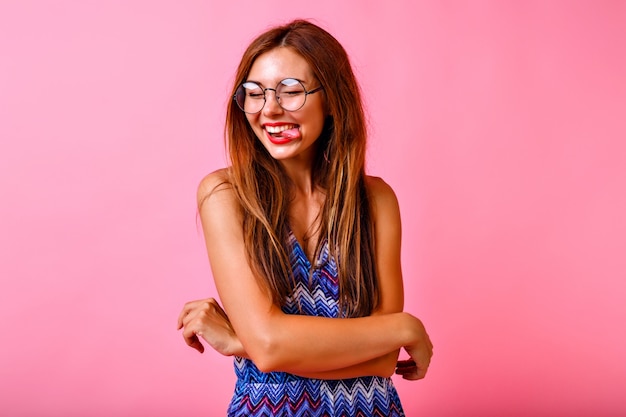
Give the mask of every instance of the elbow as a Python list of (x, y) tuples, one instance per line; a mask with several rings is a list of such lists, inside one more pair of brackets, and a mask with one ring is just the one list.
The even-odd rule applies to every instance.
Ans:
[(272, 360), (271, 358), (265, 357), (259, 357), (257, 358), (252, 358), (252, 360), (259, 371), (263, 372), (264, 373), (268, 373), (278, 371), (278, 370), (275, 364)]
[(278, 371), (284, 371), (285, 363), (289, 349), (289, 343), (290, 335), (283, 330), (285, 326), (280, 321), (284, 313), (279, 312), (266, 320), (258, 320), (255, 324), (248, 327), (249, 332), (241, 334), (240, 339), (249, 358), (261, 372), (267, 373)]
[(250, 341), (244, 346), (249, 358), (261, 372), (266, 373), (278, 371), (280, 367), (279, 354), (276, 342), (269, 335), (263, 335), (265, 336), (254, 338), (256, 339)]

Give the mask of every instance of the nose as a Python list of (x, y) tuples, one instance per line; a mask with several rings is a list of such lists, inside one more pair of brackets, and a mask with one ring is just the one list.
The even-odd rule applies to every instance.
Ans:
[[(268, 116), (277, 114), (282, 113), (283, 110), (278, 101), (278, 97), (276, 95), (276, 90), (268, 87), (265, 91), (265, 104), (263, 110), (264, 115)], [(271, 95), (269, 94), (269, 90), (274, 93)]]

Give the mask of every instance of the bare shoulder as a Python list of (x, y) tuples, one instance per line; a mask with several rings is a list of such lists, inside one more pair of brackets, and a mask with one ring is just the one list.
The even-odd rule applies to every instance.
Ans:
[(215, 195), (220, 194), (223, 196), (225, 194), (232, 198), (232, 188), (230, 184), (228, 172), (228, 168), (223, 168), (212, 172), (205, 176), (199, 183), (197, 191), (197, 198), (198, 206), (201, 207), (208, 200)]
[(226, 224), (241, 225), (241, 208), (229, 178), (229, 173), (227, 167), (213, 172), (205, 176), (198, 185), (197, 196), (198, 211), (206, 232), (211, 229), (226, 226)]
[(392, 212), (396, 212), (399, 210), (398, 205), (398, 201), (395, 193), (391, 186), (382, 179), (383, 178), (372, 176), (366, 176), (366, 184), (371, 201), (376, 217), (383, 211), (385, 215), (389, 215)]

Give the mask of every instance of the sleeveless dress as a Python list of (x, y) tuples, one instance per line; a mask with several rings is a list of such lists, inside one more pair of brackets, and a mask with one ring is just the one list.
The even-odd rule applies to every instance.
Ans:
[[(385, 378), (372, 376), (337, 380), (325, 380), (305, 378), (283, 372), (262, 373), (249, 359), (236, 357), (234, 364), (237, 380), (233, 397), (228, 409), (229, 417), (378, 417), (405, 417), (396, 389), (390, 378)], [(324, 244), (314, 266), (310, 263), (294, 235), (290, 231), (288, 244), (291, 249), (290, 260), (296, 284), (295, 288), (281, 309), (288, 314), (302, 314), (335, 318), (339, 316), (337, 269), (335, 262), (329, 255), (328, 245)]]

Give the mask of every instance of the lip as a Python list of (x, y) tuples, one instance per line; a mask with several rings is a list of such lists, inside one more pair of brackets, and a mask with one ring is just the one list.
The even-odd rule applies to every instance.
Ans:
[(262, 127), (268, 126), (272, 127), (276, 127), (281, 126), (294, 124), (296, 123), (282, 122), (269, 122), (271, 123), (266, 123), (262, 124)]
[(283, 145), (292, 142), (292, 139), (282, 137), (278, 138), (273, 136), (268, 132), (265, 129), (264, 131), (266, 135), (266, 136), (270, 142), (276, 145)]

